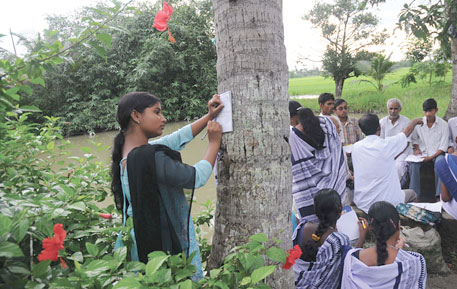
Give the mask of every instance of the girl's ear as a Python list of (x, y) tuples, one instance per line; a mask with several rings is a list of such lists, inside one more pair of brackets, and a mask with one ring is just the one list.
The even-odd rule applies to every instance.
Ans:
[(140, 116), (139, 118), (140, 112), (139, 114), (136, 110), (132, 110), (131, 114), (131, 118), (133, 122), (139, 124), (140, 122)]

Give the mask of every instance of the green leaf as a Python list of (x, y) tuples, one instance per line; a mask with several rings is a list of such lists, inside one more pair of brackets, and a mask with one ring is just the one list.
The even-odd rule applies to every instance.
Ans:
[(185, 281), (180, 283), (179, 285), (179, 289), (192, 289), (192, 282), (191, 280), (187, 280)]
[(2, 215), (0, 215), (0, 235), (3, 235), (9, 232), (12, 222), (10, 218), (6, 216)]
[(95, 260), (91, 262), (90, 262), (85, 269), (86, 269), (84, 273), (90, 278), (95, 277), (104, 272), (111, 269), (112, 264), (108, 261), (102, 260)]
[(127, 247), (125, 246), (123, 246), (115, 250), (114, 255), (114, 257), (117, 261), (122, 262), (126, 259), (127, 253)]
[(28, 219), (25, 218), (21, 220), (20, 219), (19, 223), (14, 226), (11, 231), (14, 235), (17, 243), (21, 242), (23, 239), (29, 228), (30, 224)]
[(263, 243), (261, 242), (267, 242), (268, 240), (267, 236), (263, 233), (260, 233), (256, 234), (250, 237), (249, 239), (255, 241)]
[(241, 282), (241, 283), (239, 284), (243, 286), (251, 283), (251, 278), (249, 277), (244, 277)]
[(81, 147), (80, 150), (86, 153), (91, 153), (92, 151), (91, 147)]
[(22, 106), (18, 108), (24, 112), (41, 112), (41, 111), (38, 107), (34, 106), (33, 106), (25, 105), (27, 106)]
[(46, 285), (41, 283), (38, 283), (34, 281), (28, 281), (26, 285), (25, 284), (25, 289), (40, 289), (45, 288)]
[(43, 87), (45, 87), (45, 83), (43, 79), (39, 77), (35, 78), (29, 81), (34, 84), (38, 84), (42, 86)]
[(18, 245), (14, 243), (8, 242), (2, 241), (4, 242), (0, 242), (0, 257), (4, 257), (8, 258), (15, 257), (20, 257), (24, 256), (23, 253)]
[(69, 205), (68, 208), (80, 211), (85, 211), (86, 207), (86, 204), (83, 202), (76, 202), (76, 203)]
[(103, 44), (107, 46), (107, 48), (110, 48), (112, 40), (112, 39), (111, 35), (104, 33), (98, 33), (96, 36), (96, 38), (102, 42)]
[(28, 275), (32, 275), (32, 273), (26, 268), (24, 264), (19, 264), (17, 265), (10, 265), (7, 267), (8, 271), (9, 271), (14, 274)]
[(272, 247), (268, 249), (266, 253), (269, 259), (270, 259), (273, 261), (279, 262), (281, 263), (285, 263), (287, 255), (285, 251), (277, 247)]
[(264, 279), (268, 276), (273, 273), (276, 267), (277, 266), (272, 265), (271, 266), (267, 266), (261, 267), (253, 271), (251, 275), (251, 280), (253, 284), (254, 284)]
[(54, 141), (52, 141), (48, 143), (46, 147), (49, 151), (50, 150), (54, 149), (55, 144)]
[(221, 269), (214, 269), (210, 271), (210, 277), (213, 279), (217, 278), (217, 277), (221, 271)]
[(42, 261), (37, 264), (33, 266), (32, 272), (34, 277), (37, 278), (43, 275), (48, 269), (51, 262), (51, 260), (44, 260), (46, 261)]
[(167, 260), (169, 256), (165, 255), (166, 256), (158, 256), (151, 259), (148, 262), (145, 269), (146, 275), (150, 276), (157, 271), (166, 260)]
[(77, 252), (73, 253), (69, 259), (72, 260), (82, 263), (84, 260), (82, 253), (83, 252)]
[(129, 278), (124, 278), (116, 284), (113, 288), (114, 289), (135, 289), (140, 287), (141, 285), (136, 279), (135, 277), (127, 277)]
[(20, 87), (21, 91), (23, 91), (29, 95), (32, 95), (33, 93), (33, 92), (32, 88), (28, 85), (21, 85)]
[(99, 252), (99, 248), (95, 245), (91, 243), (87, 242), (85, 244), (87, 250), (89, 254), (95, 257), (97, 256)]

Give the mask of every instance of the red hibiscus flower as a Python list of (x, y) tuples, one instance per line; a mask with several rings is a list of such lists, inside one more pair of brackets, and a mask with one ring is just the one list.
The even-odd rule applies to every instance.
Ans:
[(169, 41), (173, 43), (176, 43), (176, 41), (174, 37), (172, 35), (168, 27), (168, 31)]
[(296, 263), (295, 260), (299, 258), (302, 254), (302, 251), (299, 245), (295, 245), (294, 248), (288, 250), (288, 255), (286, 259), (286, 263), (283, 265), (283, 269), (289, 269)]
[(102, 213), (100, 213), (99, 216), (106, 219), (111, 220), (112, 216), (112, 214)]
[(168, 26), (168, 22), (171, 18), (172, 13), (173, 9), (168, 3), (164, 1), (162, 10), (157, 12), (155, 16), (153, 27), (160, 31), (164, 31), (166, 30)]
[(42, 244), (43, 250), (38, 256), (38, 260), (41, 261), (48, 260), (57, 261), (58, 257), (58, 251), (64, 248), (63, 243), (64, 245), (64, 240), (66, 236), (66, 232), (63, 228), (63, 224), (55, 224), (53, 229), (54, 233), (54, 237), (44, 239)]

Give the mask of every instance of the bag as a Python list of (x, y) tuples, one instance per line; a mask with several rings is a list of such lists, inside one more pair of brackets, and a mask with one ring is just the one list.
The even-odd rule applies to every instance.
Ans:
[(441, 218), (441, 213), (437, 212), (433, 212), (416, 206), (409, 204), (401, 203), (399, 204), (398, 204), (396, 208), (399, 213), (404, 216), (411, 219), (421, 223), (426, 224), (434, 225), (434, 224), (439, 222)]

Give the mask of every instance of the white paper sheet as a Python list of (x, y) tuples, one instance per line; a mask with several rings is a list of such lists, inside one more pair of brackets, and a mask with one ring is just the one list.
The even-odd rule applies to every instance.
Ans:
[(410, 162), (414, 162), (416, 163), (423, 162), (423, 161), (426, 156), (421, 154), (422, 155), (415, 155), (411, 154), (406, 157), (405, 161)]
[(350, 207), (346, 207), (343, 209), (343, 213), (344, 212), (338, 220), (337, 223), (337, 229), (338, 231), (347, 235), (351, 241), (354, 240), (358, 239), (360, 236), (359, 230), (358, 219), (356, 214), (354, 210), (353, 211)]
[(343, 146), (343, 149), (346, 154), (350, 154), (352, 153), (353, 145), (354, 144), (350, 144), (350, 145)]
[(222, 127), (222, 131), (223, 133), (228, 132), (232, 132), (233, 130), (232, 113), (232, 104), (231, 99), (232, 101), (231, 91), (228, 91), (221, 94), (220, 93), (220, 98), (223, 103), (224, 103), (224, 107), (219, 114), (215, 119)]
[(413, 205), (430, 211), (435, 212), (441, 212), (442, 207), (442, 203), (441, 202), (438, 202), (434, 203), (410, 203), (408, 204)]

